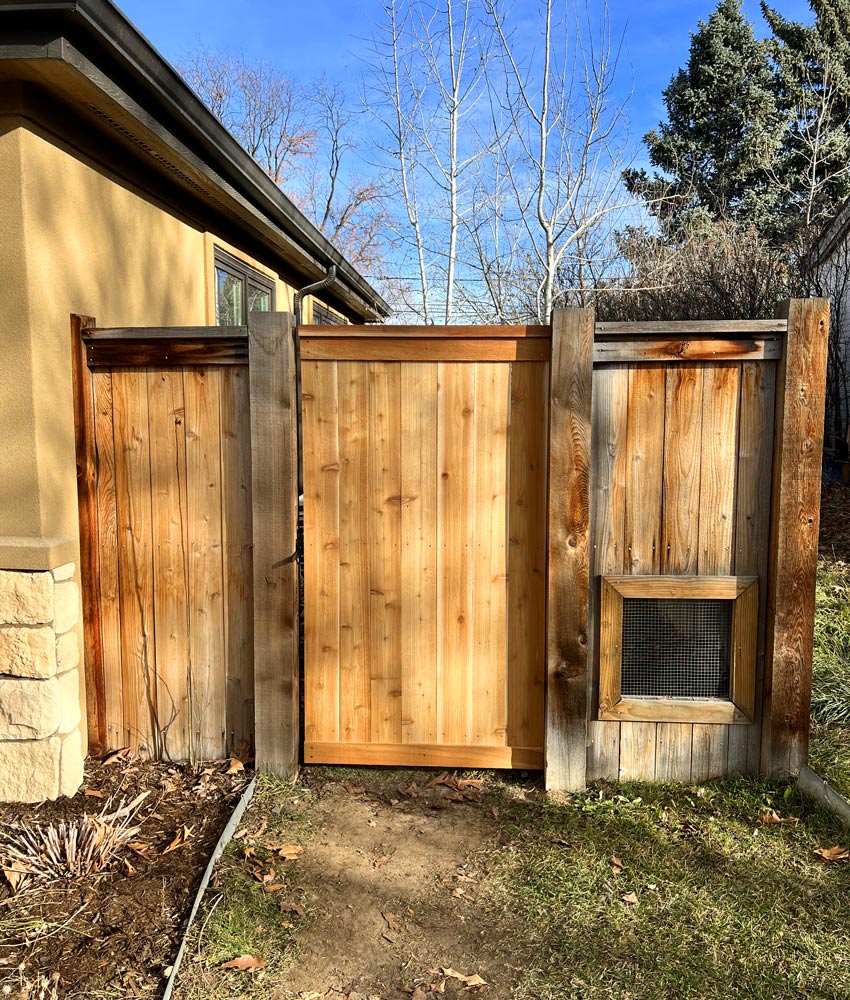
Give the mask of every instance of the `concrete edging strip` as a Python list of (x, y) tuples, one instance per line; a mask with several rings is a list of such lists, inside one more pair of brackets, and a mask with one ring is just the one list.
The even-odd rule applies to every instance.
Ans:
[(850, 826), (850, 802), (831, 787), (827, 781), (819, 776), (807, 766), (803, 765), (800, 770), (798, 781), (798, 787), (801, 792), (814, 799), (821, 805), (834, 814), (847, 825)]
[(211, 855), (200, 884), (182, 936), (179, 948), (166, 985), (162, 1000), (169, 1000), (175, 987), (178, 974), (185, 950), (188, 935), (198, 912), (202, 898), (210, 881), (215, 864), (232, 837), (255, 791), (257, 778), (256, 774), (242, 794)]

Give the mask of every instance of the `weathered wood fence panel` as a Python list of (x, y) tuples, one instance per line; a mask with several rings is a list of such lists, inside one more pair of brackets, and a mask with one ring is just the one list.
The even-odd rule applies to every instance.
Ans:
[[(437, 338), (418, 348), (406, 341), (407, 361), (380, 359), (397, 355), (399, 339), (350, 334), (347, 339), (313, 337), (309, 327), (302, 337), (302, 383), (304, 448), (305, 592), (305, 761), (540, 767), (543, 759), (544, 640), (545, 631), (547, 363), (539, 361), (431, 361), (433, 343), (441, 344), (438, 356), (488, 357), (488, 341)], [(514, 339), (489, 337), (498, 357), (515, 355)]]
[[(98, 579), (84, 579), (85, 603), (98, 605), (97, 640), (90, 655), (92, 676), (100, 676), (101, 684), (91, 683), (90, 697), (103, 702), (103, 726), (89, 735), (102, 748), (143, 747), (152, 756), (179, 759), (210, 759), (254, 740), (254, 646), (252, 560), (251, 445), (248, 370), (242, 358), (232, 356), (223, 364), (199, 364), (198, 339), (187, 336), (191, 363), (180, 365), (181, 344), (174, 344), (172, 331), (85, 331), (93, 416), (92, 538), (82, 540), (90, 550)], [(220, 346), (213, 336), (211, 354)]]

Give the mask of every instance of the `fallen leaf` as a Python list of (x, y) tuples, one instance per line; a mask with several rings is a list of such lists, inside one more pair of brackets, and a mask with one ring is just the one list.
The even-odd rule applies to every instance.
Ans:
[(126, 858), (122, 860), (125, 870), (125, 874), (128, 876), (132, 876), (136, 874), (136, 869)]
[(31, 869), (31, 866), (14, 860), (9, 866), (4, 866), (2, 870), (6, 880), (14, 894), (16, 891), (21, 881)]
[(440, 785), (443, 785), (452, 788), (457, 787), (457, 782), (449, 776), (448, 772), (444, 771), (427, 783), (426, 787), (432, 789)]
[(291, 901), (281, 900), (279, 907), (280, 912), (285, 913), (294, 913), (302, 917), (304, 913), (304, 908), (299, 904)]
[(359, 795), (365, 793), (365, 787), (358, 785), (351, 784), (346, 786), (347, 792), (352, 795)]
[(487, 985), (486, 981), (479, 975), (475, 974), (467, 976), (451, 968), (443, 968), (441, 971), (444, 976), (458, 980), (467, 986), (474, 987)]
[(238, 751), (234, 756), (244, 764), (248, 763), (251, 758), (249, 757), (250, 749), (248, 742), (243, 739), (241, 743)]
[(303, 847), (291, 844), (276, 846), (271, 848), (279, 858), (286, 860), (296, 860), (303, 852)]
[(624, 894), (620, 897), (626, 905), (636, 906), (641, 905), (637, 896), (633, 891), (628, 893)]
[(388, 911), (384, 911), (382, 915), (388, 926), (392, 931), (399, 932), (403, 929), (402, 928), (395, 915)]
[(479, 789), (483, 784), (483, 779), (459, 779), (457, 782), (457, 787), (462, 790), (465, 789)]
[(162, 851), (163, 856), (181, 847), (188, 841), (191, 836), (193, 827), (184, 826), (178, 830), (170, 844)]
[(124, 747), (110, 751), (101, 758), (101, 762), (106, 765), (118, 762), (127, 759), (130, 754), (130, 747), (126, 746)]
[(126, 845), (133, 852), (142, 857), (146, 858), (150, 857), (152, 853), (152, 849), (150, 845), (143, 842), (131, 842)]
[(461, 887), (457, 887), (452, 890), (451, 896), (457, 898), (465, 895), (465, 890)]
[(760, 822), (765, 825), (793, 825), (799, 822), (799, 819), (795, 817), (781, 817), (775, 810), (771, 809), (760, 815)]
[(815, 849), (814, 853), (829, 862), (834, 862), (850, 860), (850, 848), (843, 848), (837, 845), (830, 848), (823, 848)]
[(391, 856), (383, 855), (373, 861), (373, 868), (378, 869), (389, 862)]
[(96, 789), (92, 789), (86, 788), (83, 794), (88, 797), (92, 797), (100, 799), (104, 799), (104, 793)]
[(244, 763), (239, 758), (231, 757), (229, 761), (229, 766), (225, 774), (232, 774), (244, 771)]
[(616, 855), (612, 855), (610, 861), (612, 868), (612, 872), (615, 874), (620, 874), (623, 869), (623, 862)]
[(271, 884), (264, 884), (263, 887), (264, 892), (269, 893), (273, 893), (278, 892), (286, 888), (285, 883), (276, 882)]
[(266, 967), (266, 962), (263, 960), (254, 956), (244, 955), (224, 963), (219, 967), (226, 969), (233, 969), (239, 971), (254, 972)]

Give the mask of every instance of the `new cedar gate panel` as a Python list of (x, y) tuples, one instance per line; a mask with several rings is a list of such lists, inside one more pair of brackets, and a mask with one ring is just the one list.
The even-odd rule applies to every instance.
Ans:
[[(436, 330), (432, 342), (338, 335), (320, 340), (309, 327), (302, 335), (304, 523), (304, 757), (306, 762), (327, 762), (540, 768), (543, 764), (544, 726), (548, 362), (544, 361), (473, 360), (483, 357), (547, 356), (549, 340), (442, 338)], [(435, 344), (437, 357), (454, 356), (465, 360), (428, 360)]]

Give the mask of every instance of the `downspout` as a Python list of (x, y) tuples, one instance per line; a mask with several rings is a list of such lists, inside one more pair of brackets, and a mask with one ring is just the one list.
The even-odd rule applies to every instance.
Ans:
[(301, 306), (303, 298), (308, 295), (324, 289), (329, 286), (335, 281), (337, 269), (335, 264), (331, 264), (324, 278), (295, 291), (293, 299), (293, 306), (295, 315), (296, 329), (302, 324), (301, 310)]

